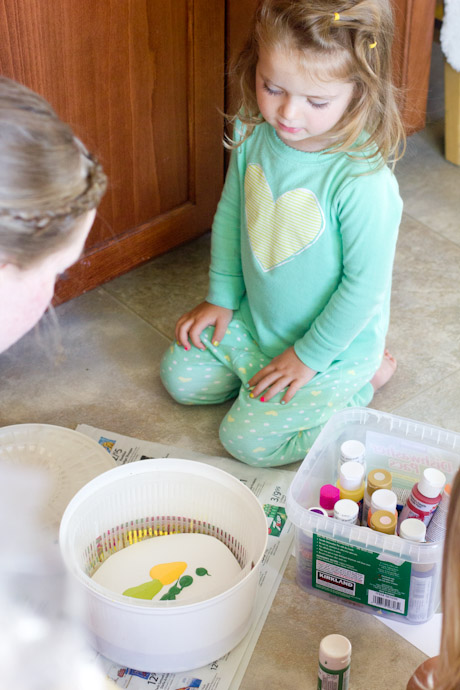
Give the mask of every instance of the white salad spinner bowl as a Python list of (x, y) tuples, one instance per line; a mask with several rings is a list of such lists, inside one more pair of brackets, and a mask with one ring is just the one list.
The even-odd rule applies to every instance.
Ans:
[[(160, 672), (187, 671), (208, 664), (227, 653), (237, 645), (248, 631), (251, 624), (260, 566), (267, 545), (267, 521), (261, 505), (251, 491), (232, 475), (208, 465), (188, 460), (168, 458), (137, 461), (105, 472), (86, 484), (72, 499), (65, 510), (60, 527), (60, 548), (66, 566), (85, 593), (86, 606), (84, 620), (98, 652), (118, 664), (143, 671)], [(97, 583), (91, 577), (102, 561), (129, 543), (126, 537), (130, 531), (146, 535), (192, 532), (215, 536), (229, 548), (241, 566), (241, 572), (229, 589), (203, 601), (181, 605), (179, 601), (149, 601), (128, 597), (111, 591)]]

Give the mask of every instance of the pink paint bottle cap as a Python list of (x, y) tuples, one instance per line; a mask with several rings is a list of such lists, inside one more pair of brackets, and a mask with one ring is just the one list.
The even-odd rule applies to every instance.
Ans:
[(428, 498), (436, 498), (441, 493), (446, 482), (446, 477), (440, 470), (433, 468), (426, 468), (423, 473), (422, 479), (418, 482), (418, 491), (424, 496)]
[(340, 496), (340, 491), (337, 487), (330, 484), (326, 484), (321, 487), (320, 492), (320, 496), (319, 500), (320, 506), (326, 510), (333, 510), (335, 503), (339, 500)]

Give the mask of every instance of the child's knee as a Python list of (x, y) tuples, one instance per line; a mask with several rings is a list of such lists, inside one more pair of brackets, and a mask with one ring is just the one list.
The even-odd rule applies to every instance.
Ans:
[(189, 396), (181, 385), (181, 372), (182, 368), (178, 357), (179, 353), (177, 352), (178, 348), (175, 344), (171, 344), (165, 353), (161, 362), (160, 369), (160, 378), (165, 388), (174, 400), (182, 404), (187, 404), (189, 401)]
[(160, 369), (160, 376), (164, 386), (171, 396), (178, 402), (185, 405), (197, 405), (218, 404), (235, 397), (238, 391), (240, 383), (238, 378), (215, 358), (209, 350), (201, 351), (192, 346), (190, 353), (174, 343), (168, 349), (163, 357)]
[(248, 428), (247, 425), (240, 425), (238, 420), (231, 415), (232, 409), (229, 414), (225, 417), (220, 426), (219, 433), (220, 440), (223, 446), (232, 456), (248, 465), (260, 467), (268, 467), (286, 464), (292, 461), (290, 458), (285, 458), (280, 448), (283, 444), (283, 440), (276, 435), (252, 428)]

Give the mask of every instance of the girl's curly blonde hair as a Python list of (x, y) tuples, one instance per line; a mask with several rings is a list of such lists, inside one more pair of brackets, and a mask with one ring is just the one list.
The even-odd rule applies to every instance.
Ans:
[(24, 269), (41, 261), (48, 255), (69, 243), (74, 231), (80, 225), (75, 221), (87, 212), (97, 207), (106, 189), (107, 181), (101, 166), (95, 158), (74, 135), (70, 127), (60, 120), (48, 102), (25, 86), (4, 77), (0, 77), (0, 263), (12, 263)]
[[(321, 81), (342, 80), (354, 83), (354, 94), (348, 110), (330, 133), (334, 139), (333, 151), (356, 152), (365, 151), (365, 157), (382, 164), (401, 157), (405, 141), (405, 135), (395, 96), (395, 89), (392, 83), (392, 63), (393, 19), (390, 0), (261, 0), (256, 10), (248, 40), (229, 71), (239, 87), (240, 99), (236, 113), (228, 118), (232, 123), (238, 118), (244, 126), (244, 133), (237, 139), (227, 139), (227, 146), (234, 148), (241, 144), (263, 120), (257, 105), (255, 79), (259, 49), (282, 49), (292, 52), (294, 58), (300, 60), (303, 67)], [(357, 143), (363, 131), (367, 134), (366, 141)]]

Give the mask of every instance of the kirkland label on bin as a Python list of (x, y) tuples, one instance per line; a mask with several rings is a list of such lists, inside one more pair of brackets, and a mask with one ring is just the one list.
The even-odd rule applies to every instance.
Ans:
[(389, 560), (382, 560), (382, 555), (364, 549), (313, 534), (313, 554), (312, 587), (357, 602), (403, 615), (407, 615), (411, 573), (411, 563), (406, 561), (396, 563)]

